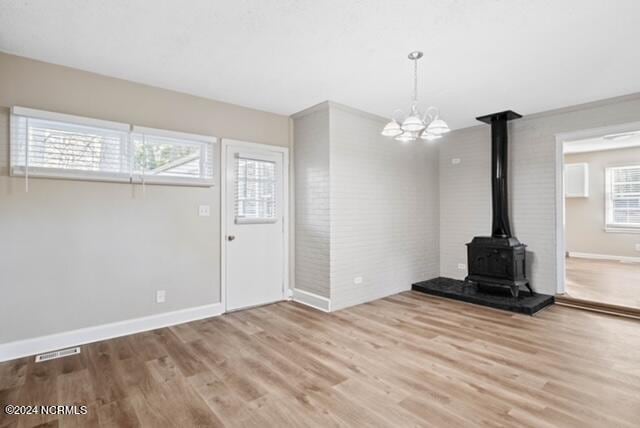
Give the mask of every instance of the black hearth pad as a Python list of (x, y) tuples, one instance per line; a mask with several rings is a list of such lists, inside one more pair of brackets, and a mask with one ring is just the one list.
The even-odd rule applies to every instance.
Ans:
[(508, 293), (491, 293), (484, 291), (480, 291), (475, 284), (469, 284), (462, 281), (443, 277), (439, 277), (413, 284), (411, 289), (424, 293), (481, 305), (523, 314), (532, 315), (539, 311), (545, 307), (554, 303), (554, 297), (550, 295), (536, 293), (533, 296), (521, 289), (519, 298), (517, 300)]

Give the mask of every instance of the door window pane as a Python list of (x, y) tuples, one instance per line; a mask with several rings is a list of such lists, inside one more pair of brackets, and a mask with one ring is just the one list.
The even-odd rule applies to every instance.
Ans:
[(235, 185), (235, 223), (256, 223), (273, 222), (277, 221), (276, 176), (276, 163), (272, 161), (260, 160), (236, 156)]

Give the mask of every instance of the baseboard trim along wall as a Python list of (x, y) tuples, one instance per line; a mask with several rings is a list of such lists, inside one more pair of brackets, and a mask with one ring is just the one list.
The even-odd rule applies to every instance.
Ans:
[(0, 362), (56, 350), (114, 338), (175, 325), (220, 315), (224, 312), (224, 306), (221, 302), (213, 304), (190, 308), (154, 315), (122, 321), (55, 334), (0, 344)]
[(292, 300), (299, 303), (309, 306), (324, 312), (331, 312), (331, 300), (319, 295), (298, 289), (293, 289)]
[(608, 260), (624, 262), (635, 263), (640, 263), (640, 257), (622, 256), (608, 255), (577, 252), (568, 252), (568, 256), (574, 258), (580, 258), (602, 260)]

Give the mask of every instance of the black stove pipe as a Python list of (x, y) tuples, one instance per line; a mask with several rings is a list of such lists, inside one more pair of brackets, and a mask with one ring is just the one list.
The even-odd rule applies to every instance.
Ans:
[(475, 118), (478, 120), (491, 125), (492, 133), (492, 165), (491, 169), (492, 185), (492, 237), (497, 238), (511, 238), (512, 236), (509, 215), (508, 192), (508, 135), (507, 122), (514, 119), (521, 118), (522, 116), (510, 110), (501, 112)]

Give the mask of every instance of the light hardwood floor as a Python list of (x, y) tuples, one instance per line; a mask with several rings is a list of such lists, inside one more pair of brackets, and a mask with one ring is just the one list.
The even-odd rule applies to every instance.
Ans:
[(31, 426), (47, 422), (49, 426), (252, 426), (256, 427), (313, 426), (403, 427), (408, 426), (456, 427), (483, 426), (576, 427), (637, 427), (640, 420), (640, 322), (555, 306), (529, 317), (408, 292), (327, 315), (288, 301), (215, 318), (88, 345), (79, 356), (37, 364), (30, 358), (0, 364), (0, 403), (27, 404), (88, 404), (88, 416), (10, 417), (0, 414), (0, 427)]
[(622, 263), (615, 261), (574, 258), (568, 257), (566, 261), (566, 293), (571, 297), (583, 300), (640, 309), (640, 263)]

